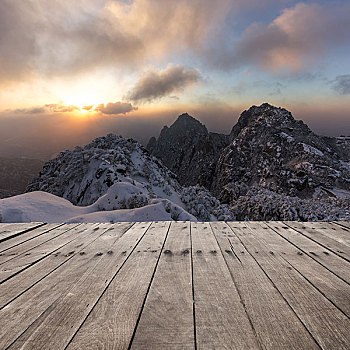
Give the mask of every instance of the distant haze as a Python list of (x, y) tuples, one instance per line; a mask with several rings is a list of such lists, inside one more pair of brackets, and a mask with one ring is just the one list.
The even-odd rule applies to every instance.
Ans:
[[(93, 138), (106, 135), (108, 133), (113, 133), (127, 137), (132, 137), (145, 146), (151, 136), (158, 137), (161, 129), (164, 125), (170, 126), (180, 113), (187, 112), (206, 125), (209, 131), (229, 134), (243, 109), (239, 111), (229, 108), (223, 108), (216, 111), (212, 108), (207, 110), (191, 109), (180, 111), (167, 111), (146, 115), (139, 113), (125, 117), (112, 117), (108, 118), (96, 116), (80, 120), (66, 114), (48, 115), (43, 120), (41, 116), (30, 115), (23, 118), (19, 117), (15, 118), (11, 117), (4, 118), (1, 123), (0, 134), (0, 157), (20, 157), (41, 159), (46, 160), (54, 156), (59, 152), (67, 149), (71, 149), (78, 145), (88, 144)], [(315, 116), (309, 111), (298, 110), (292, 115), (297, 119), (301, 119), (308, 124), (311, 129), (319, 134), (329, 136), (338, 136), (342, 134), (350, 135), (349, 119), (330, 111), (321, 111)], [(330, 123), (330, 117), (335, 122)]]

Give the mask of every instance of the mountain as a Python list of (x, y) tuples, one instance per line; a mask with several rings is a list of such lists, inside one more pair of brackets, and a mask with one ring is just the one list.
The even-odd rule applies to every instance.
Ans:
[(274, 107), (268, 104), (264, 104), (258, 107), (254, 106), (242, 113), (237, 123), (233, 128), (230, 135), (231, 143), (221, 154), (217, 163), (211, 191), (225, 202), (231, 203), (242, 195), (246, 194), (251, 187), (258, 186), (276, 193), (304, 199), (312, 198), (346, 196), (350, 195), (350, 164), (349, 154), (345, 151), (346, 147), (334, 138), (323, 137), (315, 134), (301, 121), (295, 120), (290, 112), (285, 109)]
[(199, 183), (209, 189), (211, 193), (223, 203), (228, 204), (233, 215), (238, 220), (333, 220), (350, 218), (350, 137), (343, 136), (336, 138), (320, 136), (312, 132), (306, 124), (299, 120), (295, 120), (290, 112), (283, 108), (275, 107), (266, 103), (259, 106), (254, 106), (242, 113), (229, 135), (222, 135), (209, 133), (205, 126), (187, 114), (182, 115), (169, 127), (164, 127), (158, 139), (152, 138), (147, 147), (151, 153), (159, 158), (174, 172), (178, 175), (184, 185)]
[[(110, 133), (105, 137), (100, 137), (85, 146), (62, 152), (55, 158), (46, 163), (39, 175), (28, 185), (27, 193), (21, 197), (22, 202), (35, 203), (34, 207), (40, 206), (45, 207), (44, 203), (52, 201), (56, 204), (50, 207), (55, 209), (59, 213), (62, 208), (61, 219), (82, 222), (91, 218), (91, 214), (100, 219), (103, 211), (109, 211), (109, 218), (120, 220), (143, 221), (146, 217), (150, 220), (203, 220), (232, 219), (231, 212), (206, 190), (199, 186), (184, 187), (179, 184), (175, 175), (156, 158), (150, 155), (146, 149), (133, 139), (127, 139)], [(7, 214), (9, 207), (13, 208), (17, 205), (14, 198), (3, 208), (2, 215), (4, 221)], [(25, 205), (17, 217), (34, 219)], [(69, 201), (69, 205), (62, 202), (56, 197), (61, 197)], [(72, 210), (69, 218), (65, 217), (67, 208)], [(55, 195), (54, 199), (42, 193), (43, 191)], [(102, 217), (106, 219), (105, 212)]]
[(345, 136), (333, 138), (316, 135), (301, 121), (295, 120), (287, 110), (262, 103), (243, 112), (229, 135), (211, 134), (204, 125), (186, 113), (182, 115), (169, 127), (164, 127), (158, 139), (152, 138), (147, 146), (149, 151), (135, 141), (111, 134), (96, 139), (87, 145), (62, 152), (55, 158), (46, 163), (39, 175), (28, 186), (26, 194), (0, 200), (0, 222), (42, 221), (89, 222), (112, 221), (177, 220), (207, 221), (224, 220), (288, 220), (315, 221), (350, 220), (350, 138)]
[(215, 170), (216, 162), (223, 149), (229, 144), (229, 136), (215, 133), (209, 132), (205, 126), (196, 119), (186, 113), (179, 116), (175, 122), (170, 127), (164, 126), (158, 138), (152, 137), (148, 143), (147, 148), (151, 154), (160, 159), (169, 169), (177, 174), (179, 182), (183, 185), (193, 185), (198, 184), (210, 188)]
[(15, 158), (0, 158), (0, 198), (3, 198), (11, 196), (20, 194), (24, 192), (28, 184), (34, 177), (38, 175), (44, 163), (43, 161), (37, 159)]

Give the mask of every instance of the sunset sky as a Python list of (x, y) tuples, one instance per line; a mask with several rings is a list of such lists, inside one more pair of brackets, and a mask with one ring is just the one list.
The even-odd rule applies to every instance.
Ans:
[(326, 135), (350, 134), (350, 1), (236, 0), (50, 0), (0, 0), (0, 156), (19, 156), (48, 158), (58, 151), (112, 132), (135, 138), (144, 143), (151, 136), (157, 136), (162, 126), (173, 122), (178, 114), (187, 112), (206, 124), (209, 130), (229, 133), (242, 110), (265, 102), (284, 107), (291, 111), (296, 119), (303, 119), (315, 132)]

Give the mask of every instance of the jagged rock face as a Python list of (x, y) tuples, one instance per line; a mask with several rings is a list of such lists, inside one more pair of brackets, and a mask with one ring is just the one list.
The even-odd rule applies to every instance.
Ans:
[(350, 174), (349, 163), (343, 157), (346, 151), (341, 151), (334, 139), (322, 137), (315, 134), (301, 121), (296, 121), (288, 110), (264, 104), (258, 107), (254, 106), (247, 111), (243, 112), (238, 122), (233, 128), (230, 137), (232, 142), (222, 153), (217, 163), (214, 179), (211, 190), (222, 202), (231, 203), (242, 195), (245, 195), (251, 186), (259, 186), (277, 193), (302, 198), (309, 198), (320, 195), (325, 191), (332, 193), (332, 189), (350, 190)]
[(157, 141), (153, 136), (150, 140), (147, 147), (151, 154), (157, 157), (172, 171), (177, 174), (179, 182), (184, 185), (192, 185), (199, 184), (208, 188), (210, 187), (215, 169), (216, 162), (221, 152), (229, 143), (229, 136), (208, 132), (207, 128), (197, 120), (187, 114), (181, 114), (178, 118), (170, 127), (164, 126)]

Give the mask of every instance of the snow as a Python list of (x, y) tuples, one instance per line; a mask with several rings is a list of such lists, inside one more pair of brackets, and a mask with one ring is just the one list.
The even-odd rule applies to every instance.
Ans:
[(295, 139), (291, 136), (284, 132), (282, 132), (281, 131), (280, 136), (284, 138), (289, 142), (290, 142), (290, 143), (295, 141)]
[(300, 144), (302, 145), (305, 152), (316, 155), (321, 156), (325, 155), (324, 154), (323, 152), (316, 148), (312, 146), (301, 142)]
[(245, 196), (241, 196), (230, 208), (238, 220), (277, 220), (300, 221), (334, 221), (343, 220), (348, 221), (350, 218), (350, 198), (329, 198), (307, 199), (303, 200), (299, 198), (276, 193), (257, 186), (251, 188)]
[[(177, 220), (198, 221), (195, 217), (187, 212), (182, 208), (166, 199), (153, 199), (146, 205), (142, 207), (133, 209), (129, 209), (107, 210), (113, 207), (109, 200), (113, 191), (102, 197), (97, 202), (90, 206), (85, 207), (75, 206), (67, 200), (42, 191), (37, 191), (4, 199), (0, 201), (0, 222), (44, 222), (51, 223), (66, 222), (70, 223), (79, 222), (107, 222), (130, 221), (162, 221)], [(133, 198), (126, 196), (120, 196), (119, 199), (128, 199)], [(129, 187), (126, 192), (130, 191)]]
[(336, 188), (334, 188), (330, 190), (327, 190), (332, 193), (338, 198), (350, 198), (350, 191), (342, 189)]
[(350, 162), (347, 162), (340, 160), (340, 163), (343, 167), (344, 168), (349, 171), (350, 171)]
[(45, 222), (52, 223), (65, 222), (72, 217), (79, 215), (84, 214), (88, 211), (87, 208), (79, 207), (73, 205), (67, 200), (45, 192), (37, 191), (38, 192), (27, 193), (3, 199), (0, 202), (0, 222)]

